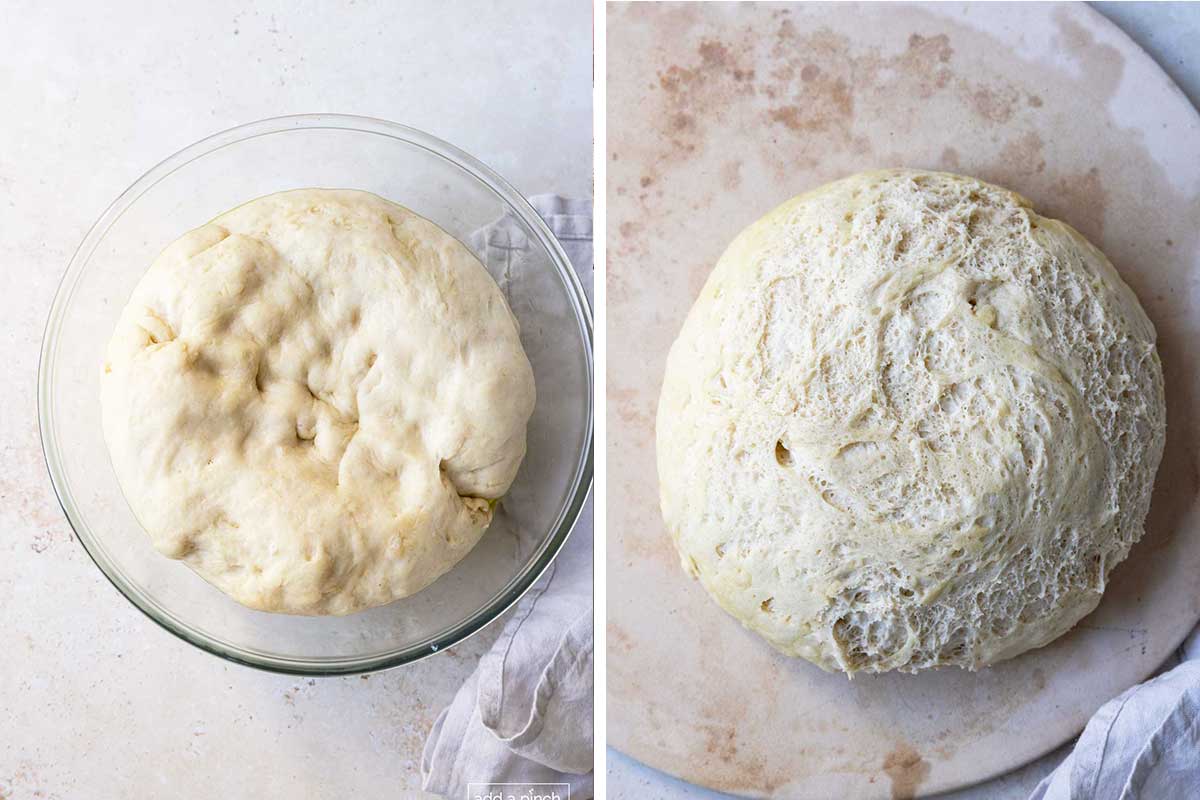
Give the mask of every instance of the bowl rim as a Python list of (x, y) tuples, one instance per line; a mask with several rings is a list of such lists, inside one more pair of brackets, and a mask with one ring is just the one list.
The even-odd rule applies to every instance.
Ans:
[[(555, 236), (525, 197), (490, 167), (451, 144), (411, 126), (373, 117), (332, 113), (312, 113), (272, 117), (234, 126), (198, 140), (158, 162), (116, 197), (87, 231), (72, 256), (55, 292), (43, 331), (37, 374), (37, 418), (43, 455), (56, 498), (83, 549), (107, 580), (133, 605), (163, 629), (205, 651), (232, 662), (276, 673), (310, 676), (348, 675), (387, 669), (424, 659), (470, 638), (511, 608), (549, 567), (574, 529), (591, 490), (593, 477), (594, 409), (593, 319), (591, 305), (576, 272)], [(84, 267), (106, 232), (146, 191), (181, 168), (220, 149), (261, 136), (300, 130), (340, 130), (386, 136), (417, 147), (462, 169), (497, 195), (535, 234), (564, 280), (584, 345), (584, 366), (588, 385), (585, 435), (572, 479), (573, 489), (542, 546), (514, 578), (477, 612), (420, 641), (389, 652), (364, 656), (308, 659), (286, 656), (230, 645), (192, 628), (141, 590), (126, 583), (116, 568), (110, 568), (103, 546), (95, 540), (75, 505), (67, 484), (50, 408), (50, 376), (56, 357), (57, 334)]]

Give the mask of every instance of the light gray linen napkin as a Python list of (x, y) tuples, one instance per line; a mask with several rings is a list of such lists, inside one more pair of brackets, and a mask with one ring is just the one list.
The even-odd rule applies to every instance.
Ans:
[[(467, 797), (468, 783), (569, 783), (571, 800), (586, 800), (592, 796), (593, 734), (593, 503), (590, 495), (573, 531), (553, 564), (518, 604), (500, 636), (451, 703), (438, 717), (424, 747), (421, 766), (424, 790), (455, 799)], [(530, 200), (558, 239), (576, 270), (590, 300), (593, 280), (592, 202), (545, 195)], [(518, 274), (530, 245), (520, 227), (508, 217), (475, 234), (470, 243), (505, 289), (508, 276)]]
[(1105, 704), (1090, 720), (1071, 753), (1034, 791), (1029, 800), (1181, 800), (1200, 797), (1200, 627), (1193, 631), (1179, 651), (1180, 664), (1153, 679), (1132, 688)]

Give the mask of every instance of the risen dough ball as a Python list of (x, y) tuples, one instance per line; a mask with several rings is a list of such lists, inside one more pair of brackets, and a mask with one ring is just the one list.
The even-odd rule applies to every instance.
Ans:
[(1022, 196), (955, 174), (893, 170), (853, 176), (787, 202), (738, 236), (713, 271), (669, 355), (657, 420), (658, 462), (664, 518), (684, 563), (724, 608), (779, 649), (830, 670), (879, 672), (949, 665), (977, 668), (1040, 646), (1063, 634), (1098, 604), (1108, 574), (1140, 537), (1164, 440), (1164, 393), (1153, 325), (1106, 258), (1068, 225), (1037, 215)]
[(535, 402), (532, 370), (519, 341), (518, 327), (497, 285), (466, 247), (426, 219), (376, 196), (357, 191), (298, 190), (261, 198), (228, 212), (168, 246), (138, 284), (109, 345), (102, 383), (103, 428), (117, 476), (132, 509), (161, 552), (184, 562), (234, 599), (255, 609), (306, 614), (344, 614), (416, 593), (447, 571), (475, 545), (491, 521), (493, 502), (507, 490), (525, 453), (526, 425)]

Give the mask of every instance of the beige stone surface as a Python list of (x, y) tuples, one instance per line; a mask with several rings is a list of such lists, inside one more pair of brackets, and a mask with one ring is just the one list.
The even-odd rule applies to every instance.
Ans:
[[(797, 797), (903, 797), (961, 786), (1012, 769), (1070, 738), (1098, 705), (1156, 669), (1200, 615), (1200, 468), (1196, 460), (1200, 436), (1193, 414), (1200, 378), (1190, 366), (1197, 330), (1200, 193), (1200, 118), (1162, 72), (1116, 28), (1082, 5), (808, 5), (613, 7), (609, 15), (609, 60), (608, 487), (608, 727), (610, 743), (647, 764), (704, 786), (748, 794)], [(777, 654), (716, 607), (680, 569), (658, 512), (652, 423), (667, 349), (719, 254), (738, 231), (786, 198), (845, 174), (886, 166), (945, 169), (977, 176), (1021, 192), (1043, 213), (1069, 222), (1104, 250), (1138, 294), (1157, 329), (1167, 388), (1168, 441), (1144, 540), (1115, 572), (1102, 607), (1057, 643), (986, 671), (858, 677), (853, 682)]]

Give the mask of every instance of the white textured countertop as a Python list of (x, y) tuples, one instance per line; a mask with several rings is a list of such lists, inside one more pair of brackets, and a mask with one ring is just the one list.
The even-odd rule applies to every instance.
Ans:
[(6, 102), (0, 129), (0, 250), (5, 290), (0, 295), (0, 363), (4, 363), (0, 424), (0, 793), (2, 800), (164, 797), (419, 797), (419, 756), (429, 726), (498, 632), (495, 625), (457, 648), (414, 665), (367, 677), (295, 679), (228, 664), (171, 636), (142, 615), (108, 583), (74, 539), (49, 485), (38, 439), (35, 395), (38, 352), (49, 303), (72, 252), (100, 211), (141, 173), (171, 153), (209, 134), (248, 121), (283, 114), (328, 111), (383, 117), (422, 128), (472, 153), (528, 194), (551, 191), (583, 197), (592, 193), (591, 8), (588, 2), (445, 3), (379, 2), (249, 4), (241, 2), (79, 3), (8, 1), (0, 36), (0, 95)]
[[(1200, 3), (1101, 2), (1090, 4), (1119, 27), (1154, 58), (1180, 87), (1194, 104), (1200, 104), (1200, 57), (1193, 44), (1200, 36)], [(687, 798), (722, 800), (733, 796), (693, 786), (650, 768), (609, 747), (607, 754), (607, 785), (611, 800), (641, 800), (652, 797), (661, 800), (681, 800)], [(999, 778), (964, 790), (937, 795), (938, 800), (1024, 800), (1036, 786), (1070, 751), (1073, 742), (1036, 761)]]

